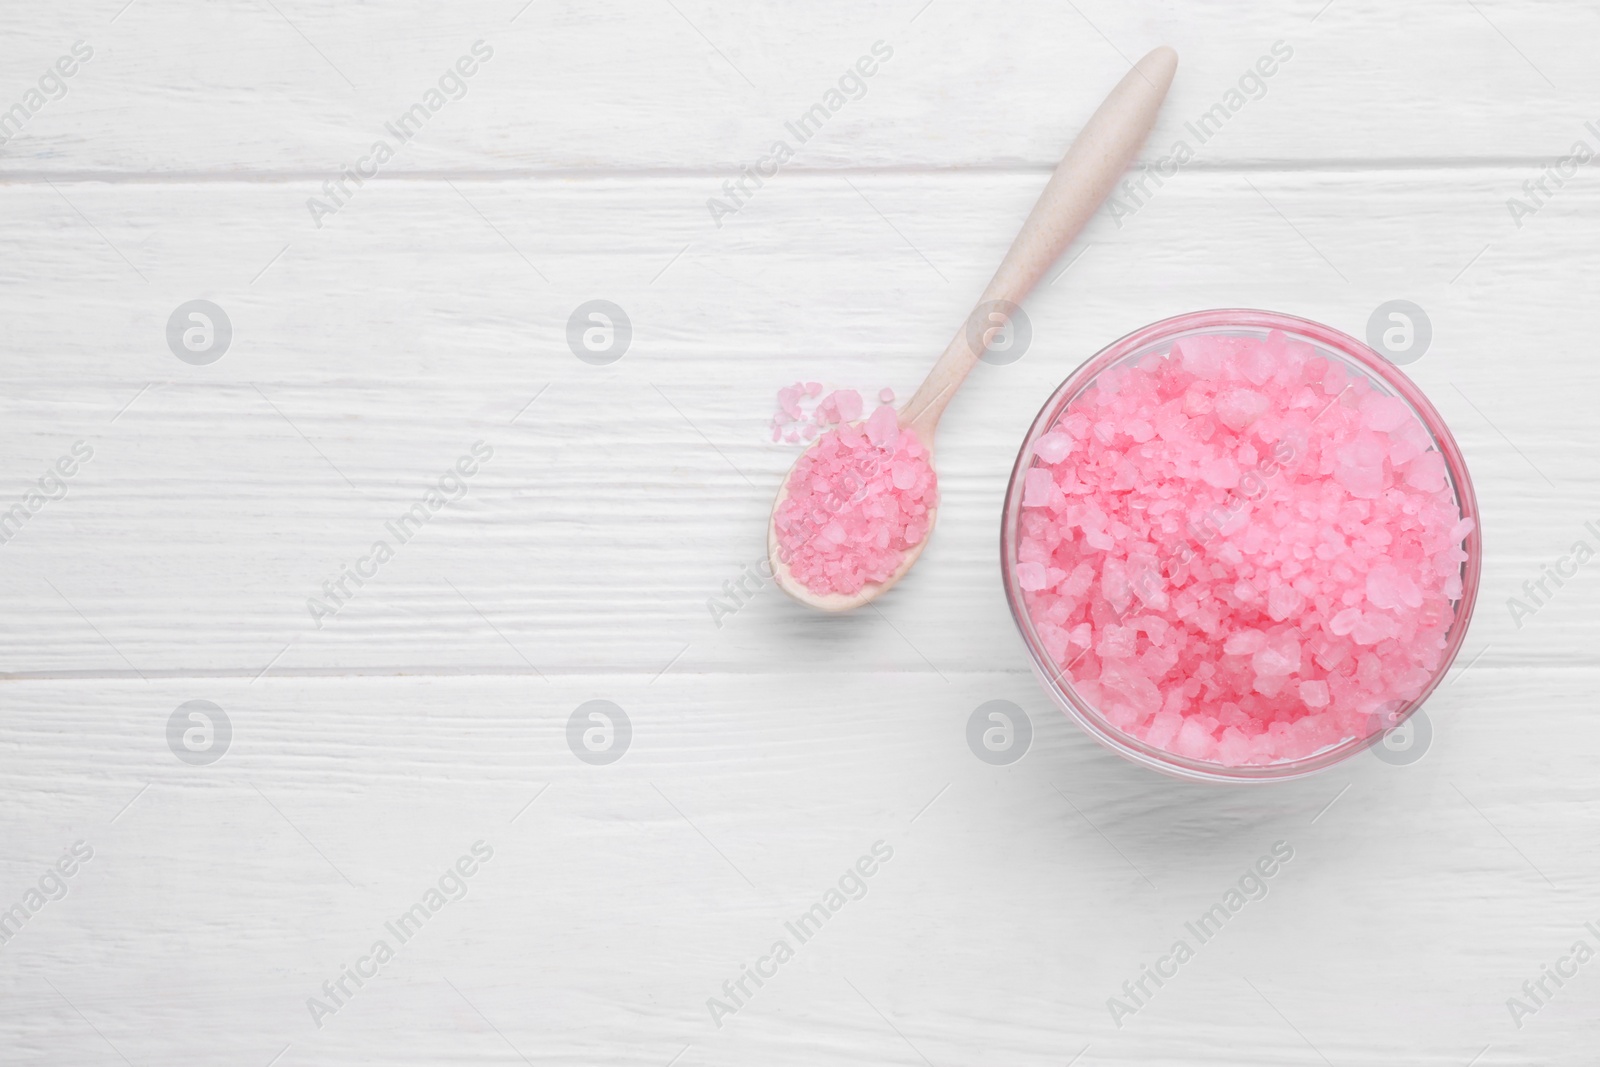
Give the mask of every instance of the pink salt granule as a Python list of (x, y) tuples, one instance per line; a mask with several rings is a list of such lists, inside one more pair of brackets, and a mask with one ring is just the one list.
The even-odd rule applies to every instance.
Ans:
[[(860, 392), (850, 389), (838, 389), (825, 394), (822, 382), (797, 382), (779, 389), (777, 396), (777, 408), (770, 422), (771, 440), (791, 443), (808, 442), (830, 428), (862, 419), (865, 403)], [(893, 404), (894, 390), (885, 387), (877, 393), (881, 404)]]
[(1176, 342), (1170, 350), (1106, 369), (1036, 442), (1024, 481), (1015, 573), (1036, 632), (1062, 677), (1115, 727), (1161, 750), (1230, 767), (1297, 759), (1392, 724), (1394, 713), (1422, 694), (1440, 667), (1462, 589), (1463, 541), (1474, 525), (1463, 517), (1430, 433), (1404, 400), (1379, 392), (1369, 380), (1275, 330), (1265, 339), (1201, 335)]
[(854, 595), (870, 583), (883, 582), (897, 570), (907, 551), (922, 543), (928, 533), (932, 511), (937, 507), (936, 477), (927, 450), (913, 430), (899, 427), (893, 406), (884, 404), (861, 424), (848, 422), (825, 432), (797, 463), (786, 484), (787, 496), (774, 515), (780, 558), (803, 585), (814, 593)]

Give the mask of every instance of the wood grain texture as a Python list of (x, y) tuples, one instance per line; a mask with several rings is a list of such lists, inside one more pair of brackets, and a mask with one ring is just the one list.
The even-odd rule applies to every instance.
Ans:
[[(65, 899), (50, 904), (3, 949), (8, 1058), (25, 1063), (48, 1050), (84, 1063), (114, 1058), (43, 980), (48, 978), (133, 1062), (265, 1060), (289, 1042), (293, 1062), (516, 1062), (503, 1042), (448, 984), (453, 983), (531, 1062), (666, 1062), (688, 1044), (690, 1062), (918, 1061), (894, 1028), (932, 1062), (1062, 1062), (1091, 1044), (1090, 1063), (1319, 1063), (1294, 1027), (1333, 1062), (1463, 1063), (1493, 1040), (1502, 1062), (1535, 1062), (1588, 1036), (1581, 984), (1562, 992), (1513, 1045), (1502, 1026), (1503, 999), (1594, 920), (1592, 839), (1600, 813), (1586, 779), (1597, 728), (1583, 705), (1596, 671), (1478, 668), (1430, 705), (1435, 746), (1418, 765), (1392, 768), (1367, 755), (1323, 777), (1263, 792), (1207, 789), (1161, 779), (1102, 754), (1016, 672), (663, 678), (298, 679), (14, 682), (5, 689), (7, 781), (5, 884), (22, 887), (74, 839), (96, 847)], [(478, 838), (495, 848), (464, 900), (452, 904), (319, 1031), (303, 1003)], [(895, 850), (868, 886), (719, 1031), (704, 1003), (760, 954), (876, 840)], [(198, 695), (229, 708), (237, 741), (223, 761), (202, 769), (176, 763), (159, 733), (170, 706)], [(633, 718), (634, 748), (611, 768), (578, 765), (562, 738), (567, 709), (598, 695), (617, 701)], [(1011, 768), (978, 764), (962, 737), (969, 708), (994, 697), (1014, 700), (1034, 717), (1035, 747)], [(1279, 839), (1296, 853), (1254, 902), (1203, 946), (1184, 930)], [(1118, 1031), (1104, 1000), (1182, 936), (1197, 957)], [(1511, 706), (1540, 707), (1540, 731), (1506, 728)]]
[[(1505, 603), (1600, 520), (1592, 280), (1600, 270), (1600, 185), (1583, 166), (1516, 226), (1505, 203), (1582, 137), (1593, 112), (1592, 11), (1539, 3), (1008, 5), (1005, 15), (955, 0), (728, 9), (691, 3), (335, 5), (289, 0), (11, 6), (0, 12), (0, 114), (79, 38), (96, 54), (0, 153), (0, 517), (81, 440), (94, 452), (0, 551), (0, 914), (78, 839), (95, 854), (0, 950), (0, 1064), (770, 1064), (1511, 1065), (1588, 1063), (1599, 1032), (1591, 962), (1517, 1028), (1505, 1003), (1600, 921), (1596, 786), (1600, 572), (1587, 565), (1520, 625)], [(999, 509), (1016, 447), (1040, 404), (1076, 365), (1131, 328), (1198, 307), (1257, 306), (1301, 314), (1362, 336), (1373, 308), (1402, 297), (1432, 318), (1433, 347), (1409, 368), (1463, 444), (1485, 517), (1481, 603), (1460, 663), (1426, 708), (1433, 742), (1411, 767), (1364, 755), (1315, 779), (1245, 792), (1196, 788), (1125, 765), (1067, 723), (1031, 678), (998, 582)], [(1153, 145), (1162, 151), (1280, 38), (1295, 54), (1178, 175), (1117, 217), (1103, 211), (1027, 306), (1034, 340), (1018, 363), (978, 367), (941, 423), (939, 530), (914, 574), (865, 614), (822, 619), (765, 587), (720, 620), (707, 604), (760, 557), (767, 505), (796, 452), (766, 435), (775, 389), (799, 378), (908, 396), (978, 295), (1064, 148), (1134, 55), (1168, 41), (1183, 60)], [(390, 163), (317, 228), (306, 201), (480, 37), (496, 54)], [(306, 1003), (480, 839), (495, 856), (320, 1029)], [(1280, 839), (1295, 858), (1120, 1029), (1106, 1005)], [(895, 56), (720, 227), (705, 205), (880, 38)], [(719, 1028), (706, 1005), (880, 839), (894, 858)], [(306, 605), (481, 440), (493, 457), (321, 627)], [(1021, 762), (993, 768), (967, 749), (967, 717), (991, 698), (1022, 706), (1035, 734)], [(219, 362), (192, 367), (167, 349), (167, 317), (196, 297), (225, 308), (234, 338)], [(219, 763), (192, 767), (167, 747), (172, 710), (200, 698), (226, 709), (234, 737)], [(568, 349), (568, 317), (592, 298), (623, 306), (634, 332), (623, 359), (594, 367)], [(568, 748), (568, 717), (594, 698), (623, 706), (634, 734), (622, 760), (591, 767)]]
[[(722, 177), (758, 158), (879, 39), (895, 54), (802, 150), (794, 165), (814, 168), (1016, 166), (1049, 167), (1132, 59), (1165, 42), (1178, 49), (1184, 69), (1151, 146), (1164, 150), (1282, 39), (1295, 54), (1202, 151), (1203, 164), (1542, 159), (1564, 152), (1590, 118), (1600, 79), (1588, 57), (1596, 13), (1562, 4), (1428, 0), (1397, 10), (1376, 0), (1295, 3), (1022, 3), (1000, 18), (973, 0), (822, 1), (736, 12), (704, 2), (426, 2), (396, 8), (286, 0), (230, 0), (173, 11), (139, 0), (111, 22), (124, 0), (68, 8), (34, 0), (8, 5), (0, 53), (17, 93), (80, 38), (97, 50), (62, 99), (49, 104), (3, 154), (6, 173), (324, 174), (352, 161), (480, 38), (496, 51), (461, 99), (447, 104), (391, 166), (398, 172), (717, 168)], [(1005, 99), (1008, 121), (995, 121), (996, 99)]]

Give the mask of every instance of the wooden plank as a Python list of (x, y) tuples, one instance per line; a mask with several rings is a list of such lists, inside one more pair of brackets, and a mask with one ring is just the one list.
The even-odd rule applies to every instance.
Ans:
[[(77, 40), (94, 51), (59, 99), (44, 99), (18, 136), (0, 149), (0, 175), (330, 176), (386, 137), (397, 153), (383, 174), (693, 169), (721, 181), (788, 141), (795, 169), (1005, 166), (1049, 167), (1132, 58), (1163, 42), (1175, 45), (1184, 61), (1150, 160), (1182, 138), (1196, 151), (1195, 167), (1502, 159), (1541, 165), (1568, 150), (1597, 116), (1587, 36), (1566, 7), (1430, 0), (1400, 9), (1371, 0), (1284, 5), (1258, 1), (1176, 13), (1105, 2), (1010, 4), (1001, 20), (970, 0), (812, 3), (803, 9), (733, 12), (707, 3), (431, 2), (399, 9), (229, 0), (193, 9), (109, 0), (87, 11), (37, 3), (10, 5), (0, 43), (4, 107), (22, 99)], [(494, 55), (403, 144), (384, 127), (432, 89), (480, 39)], [(859, 90), (849, 79), (820, 131), (802, 141), (784, 127), (823, 99), (879, 40), (894, 54)], [(1215, 136), (1186, 130), (1220, 103)], [(1261, 60), (1271, 79), (1249, 77)], [(1275, 69), (1272, 47), (1291, 57)]]
[[(591, 1062), (685, 1063), (814, 1063), (820, 1055), (904, 1062), (959, 1062), (1079, 1062), (1236, 1064), (1465, 1062), (1492, 1043), (1491, 1064), (1557, 1059), (1593, 1030), (1577, 981), (1516, 1030), (1503, 1001), (1584, 933), (1600, 872), (1591, 853), (1570, 847), (1597, 829), (1586, 755), (1600, 739), (1588, 702), (1596, 670), (1489, 669), (1433, 706), (1433, 745), (1419, 763), (1397, 768), (1365, 755), (1334, 772), (1272, 791), (1197, 789), (1124, 764), (1080, 735), (1019, 674), (762, 674), (745, 677), (397, 678), (12, 682), (4, 687), (0, 742), (6, 752), (0, 901), (11, 902), (74, 840), (90, 843), (95, 855), (0, 951), (0, 1040), (24, 1062), (37, 1047), (78, 1062), (159, 1062), (266, 1061), (289, 1045), (284, 1063), (512, 1061)], [(493, 849), (460, 899), (445, 906), (319, 1029), (305, 1001), (373, 944), (478, 839)], [(1000, 696), (1031, 714), (1036, 738), (1023, 760), (1003, 768), (978, 762), (963, 739), (971, 708)], [(612, 698), (632, 718), (632, 747), (611, 766), (585, 766), (565, 747), (564, 722), (582, 700)], [(182, 764), (168, 749), (163, 727), (174, 706), (201, 697), (226, 709), (234, 732), (227, 754), (207, 767)], [(1254, 900), (1204, 943), (1185, 930), (1279, 840), (1294, 850)], [(804, 944), (785, 929), (880, 840), (893, 852), (854, 899)], [(1105, 1002), (1182, 937), (1196, 956), (1118, 1028)], [(785, 937), (797, 956), (718, 1028), (705, 1002)]]

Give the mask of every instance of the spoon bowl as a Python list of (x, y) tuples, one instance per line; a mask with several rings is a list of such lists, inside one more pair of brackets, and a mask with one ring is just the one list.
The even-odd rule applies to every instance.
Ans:
[[(921, 540), (903, 551), (899, 564), (885, 581), (868, 583), (856, 594), (818, 593), (808, 588), (793, 574), (778, 538), (776, 516), (788, 496), (790, 478), (786, 476), (775, 499), (768, 527), (767, 550), (775, 584), (789, 596), (807, 606), (828, 612), (843, 612), (868, 604), (897, 583), (919, 558), (931, 537), (937, 516), (937, 508), (930, 508), (927, 514), (928, 528)], [(932, 466), (932, 450), (930, 441), (924, 440), (924, 444), (929, 446), (929, 459)]]

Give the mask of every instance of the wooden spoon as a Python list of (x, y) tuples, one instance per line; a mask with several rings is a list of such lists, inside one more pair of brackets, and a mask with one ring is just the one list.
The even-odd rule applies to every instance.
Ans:
[[(897, 414), (899, 426), (913, 430), (931, 454), (939, 420), (961, 383), (991, 344), (995, 334), (1101, 205), (1145, 140), (1175, 74), (1178, 57), (1172, 48), (1163, 45), (1142, 58), (1114, 89), (1090, 119), (1059, 164), (972, 313), (958, 331), (915, 394)], [(894, 585), (911, 569), (928, 541), (937, 512), (928, 512), (929, 529), (920, 542), (906, 551), (896, 571), (883, 583), (869, 583), (854, 595), (814, 593), (795, 577), (781, 556), (776, 527), (777, 511), (787, 497), (787, 475), (769, 519), (768, 552), (776, 584), (797, 601), (827, 611), (845, 611), (868, 603)]]

